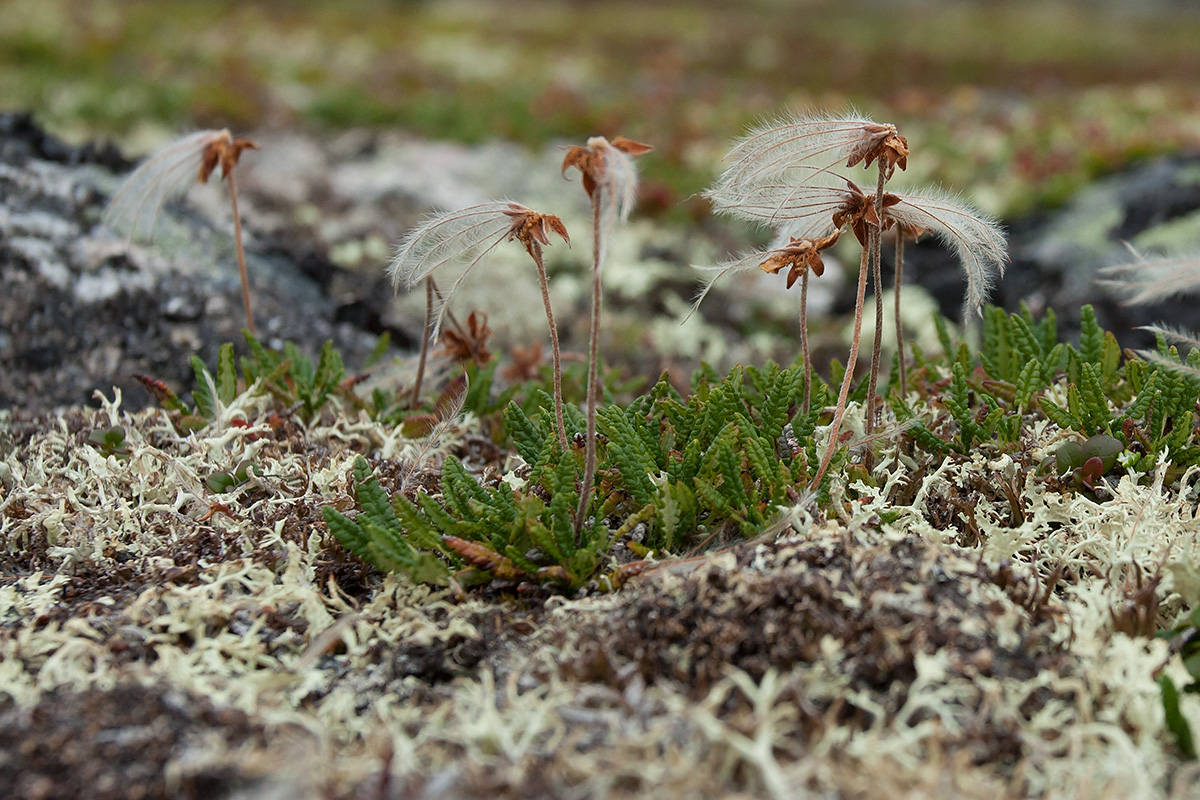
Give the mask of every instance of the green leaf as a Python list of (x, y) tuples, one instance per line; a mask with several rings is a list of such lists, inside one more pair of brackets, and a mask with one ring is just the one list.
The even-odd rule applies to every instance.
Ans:
[(359, 558), (367, 561), (371, 560), (366, 537), (357, 523), (343, 515), (331, 506), (326, 506), (321, 509), (322, 516), (329, 530), (342, 545), (350, 552)]
[(215, 383), (217, 396), (225, 407), (231, 404), (237, 395), (237, 375), (234, 357), (233, 344), (225, 343), (220, 346), (218, 353), (218, 363)]
[(1162, 675), (1159, 679), (1166, 724), (1173, 737), (1178, 748), (1183, 757), (1188, 760), (1195, 760), (1197, 756), (1190, 726), (1181, 711), (1179, 703), (1179, 694), (1172, 680), (1167, 675)]
[(1104, 332), (1098, 324), (1095, 315), (1094, 308), (1089, 304), (1085, 304), (1081, 309), (1080, 355), (1084, 361), (1098, 367), (1102, 364), (1104, 346)]
[(384, 331), (378, 338), (372, 350), (368, 355), (363, 365), (364, 369), (372, 366), (381, 361), (385, 356), (390, 345), (391, 336), (389, 331)]
[(207, 420), (213, 420), (217, 413), (217, 390), (211, 374), (201, 359), (194, 354), (191, 358), (191, 363), (196, 380), (196, 385), (193, 391), (193, 402), (195, 406), (197, 415)]

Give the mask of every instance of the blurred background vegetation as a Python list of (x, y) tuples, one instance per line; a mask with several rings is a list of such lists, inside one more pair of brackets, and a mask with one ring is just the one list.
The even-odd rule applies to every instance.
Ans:
[(513, 0), (176, 2), (160, 0), (5, 0), (0, 6), (0, 108), (33, 110), (54, 132), (74, 140), (106, 135), (133, 153), (157, 144), (168, 134), (195, 127), (302, 128), (318, 133), (358, 126), (403, 128), (425, 136), (474, 142), (496, 137), (536, 146), (597, 133), (626, 135), (655, 144), (658, 157), (649, 161), (644, 206), (677, 216), (702, 213), (685, 200), (709, 180), (729, 140), (756, 118), (786, 109), (855, 107), (900, 124), (914, 147), (907, 181), (970, 187), (973, 200), (992, 211), (1014, 215), (1040, 202), (1055, 202), (1091, 177), (1140, 157), (1200, 144), (1200, 11), (1191, 3), (1166, 0), (1002, 2), (711, 0)]

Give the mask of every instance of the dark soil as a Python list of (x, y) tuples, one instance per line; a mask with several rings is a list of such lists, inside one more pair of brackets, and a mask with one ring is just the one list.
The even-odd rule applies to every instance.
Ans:
[(265, 746), (264, 732), (243, 713), (232, 709), (215, 709), (207, 700), (168, 686), (151, 687), (124, 684), (108, 690), (98, 688), (48, 693), (32, 708), (17, 708), (6, 695), (0, 695), (0, 796), (14, 800), (50, 800), (76, 798), (95, 800), (153, 800), (157, 798), (184, 798), (188, 800), (221, 797), (251, 782), (233, 756), (188, 761), (185, 757), (202, 748), (211, 754)]

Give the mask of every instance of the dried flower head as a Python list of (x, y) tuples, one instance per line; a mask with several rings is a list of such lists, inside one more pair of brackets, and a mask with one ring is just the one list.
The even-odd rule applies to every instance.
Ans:
[(784, 269), (788, 269), (787, 288), (791, 288), (797, 279), (810, 270), (819, 277), (825, 272), (822, 253), (837, 242), (841, 234), (841, 230), (835, 230), (826, 236), (805, 238), (789, 237), (786, 244), (777, 247), (745, 253), (714, 266), (700, 266), (695, 268), (716, 273), (707, 282), (693, 303), (692, 312), (696, 310), (717, 281), (727, 274), (750, 271), (756, 268), (770, 274), (776, 274)]
[(482, 366), (491, 361), (493, 354), (486, 345), (493, 332), (487, 322), (487, 314), (481, 311), (473, 310), (467, 319), (466, 328), (461, 334), (453, 330), (447, 330), (441, 333), (442, 352), (463, 364), (470, 362)]
[(104, 217), (105, 224), (134, 238), (148, 237), (164, 202), (183, 193), (194, 182), (207, 183), (212, 172), (220, 165), (222, 177), (228, 177), (246, 149), (258, 149), (258, 145), (250, 139), (233, 137), (229, 130), (208, 130), (191, 134), (164, 147), (152, 155), (130, 175), (109, 204)]
[(410, 288), (428, 276), (435, 270), (449, 263), (466, 263), (466, 267), (441, 302), (433, 327), (434, 336), (440, 330), (447, 303), (476, 264), (497, 245), (506, 241), (520, 241), (535, 258), (540, 256), (541, 248), (550, 244), (550, 233), (556, 233), (569, 243), (569, 238), (565, 226), (557, 217), (540, 213), (512, 201), (503, 200), (489, 202), (458, 210), (431, 215), (410, 232), (401, 243), (388, 269), (393, 285)]
[(834, 226), (839, 230), (848, 226), (853, 232), (861, 245), (866, 246), (868, 239), (868, 226), (885, 229), (891, 227), (894, 223), (887, 213), (888, 209), (900, 202), (899, 196), (885, 192), (883, 198), (884, 219), (882, 225), (879, 217), (874, 195), (865, 195), (859, 187), (850, 181), (846, 181), (847, 191), (843, 204), (834, 212), (832, 219)]
[(893, 124), (868, 124), (863, 127), (863, 139), (852, 148), (846, 162), (846, 167), (853, 167), (861, 163), (865, 167), (870, 167), (873, 162), (878, 160), (887, 179), (891, 178), (897, 165), (901, 170), (906, 169), (909, 150), (906, 138), (900, 135)]
[(811, 270), (815, 275), (820, 276), (824, 274), (824, 263), (820, 254), (837, 242), (841, 234), (841, 230), (835, 230), (830, 236), (814, 239), (803, 239), (791, 237), (787, 245), (767, 252), (766, 257), (758, 266), (761, 270), (770, 274), (776, 274), (784, 268), (789, 269), (786, 286), (789, 290), (796, 280), (807, 270)]
[(996, 221), (953, 195), (936, 190), (907, 194), (883, 193), (884, 218), (881, 226), (876, 213), (874, 194), (866, 194), (848, 179), (843, 187), (803, 187), (798, 191), (792, 187), (775, 184), (758, 187), (752, 192), (755, 201), (738, 209), (742, 216), (777, 224), (781, 235), (806, 239), (824, 231), (831, 222), (838, 229), (848, 227), (865, 246), (869, 227), (879, 226), (886, 230), (898, 224), (907, 232), (929, 232), (955, 251), (968, 280), (964, 308), (967, 315), (978, 314), (995, 277), (1001, 277), (1008, 259), (1007, 246), (1002, 228)]
[(602, 136), (589, 138), (585, 147), (575, 146), (568, 147), (562, 165), (564, 177), (567, 169), (574, 167), (580, 171), (584, 188), (591, 200), (596, 203), (598, 191), (600, 206), (607, 209), (610, 205), (620, 219), (627, 219), (636, 199), (637, 176), (632, 157), (644, 154), (652, 150), (651, 146), (634, 141), (622, 136), (615, 137), (611, 142)]
[(559, 217), (540, 213), (516, 204), (511, 204), (512, 207), (503, 212), (513, 220), (507, 237), (508, 241), (520, 241), (526, 248), (530, 255), (536, 258), (540, 256), (542, 247), (551, 245), (550, 232), (557, 233), (569, 246), (570, 240), (567, 230)]

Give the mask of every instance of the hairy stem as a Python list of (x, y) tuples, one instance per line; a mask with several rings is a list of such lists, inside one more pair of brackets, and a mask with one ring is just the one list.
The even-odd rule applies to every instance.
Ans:
[(601, 197), (599, 193), (592, 201), (593, 217), (593, 270), (592, 303), (590, 327), (589, 358), (587, 381), (587, 401), (584, 475), (575, 522), (576, 546), (582, 545), (582, 535), (594, 482), (596, 467), (596, 415), (598, 380), (597, 376), (601, 306), (601, 285), (602, 249), (603, 241), (601, 211)]
[(865, 432), (868, 437), (874, 432), (878, 410), (876, 398), (879, 364), (881, 358), (883, 317), (881, 263), (883, 219), (884, 210), (883, 203), (884, 186), (886, 178), (883, 160), (880, 159), (874, 205), (878, 222), (874, 237), (868, 237), (871, 248), (871, 267), (873, 278), (875, 305), (875, 325), (868, 388), (865, 426)]
[(426, 311), (421, 341), (417, 370), (409, 405), (410, 409), (414, 409), (418, 406), (423, 377), (426, 366), (431, 329), (433, 322), (433, 304), (434, 290), (433, 279), (427, 276), (425, 280), (426, 296)]
[(904, 233), (898, 226), (895, 253), (895, 270), (894, 283), (895, 305), (894, 312), (896, 331), (898, 359), (899, 387), (901, 399), (907, 397), (906, 363), (903, 330), (901, 318), (901, 291), (904, 257)]
[(851, 346), (845, 373), (831, 427), (829, 441), (816, 474), (810, 484), (814, 488), (818, 487), (828, 468), (834, 453), (838, 447), (838, 436), (843, 419), (856, 364), (859, 346), (867, 277), (869, 269), (870, 237), (867, 246), (863, 248), (861, 260), (856, 300), (855, 317)]
[(235, 244), (241, 282), (245, 315), (247, 322), (247, 328), (252, 335), (256, 335), (254, 320), (251, 308), (250, 289), (244, 253), (242, 231), (238, 203), (238, 197), (233, 170), (225, 176), (229, 187), (233, 215)]
[(568, 443), (566, 434), (563, 408), (561, 360), (559, 338), (548, 289), (548, 281), (540, 245), (531, 251), (537, 268), (550, 334), (552, 348), (555, 415), (559, 441), (564, 457), (568, 450)]
[(800, 312), (801, 343), (803, 364), (803, 389), (802, 412), (807, 415), (810, 409), (811, 387), (811, 365), (807, 326), (807, 297), (809, 278), (809, 270), (805, 269), (801, 277)]
[[(465, 339), (468, 338), (468, 334), (451, 309), (445, 308), (445, 315), (456, 332)], [(445, 304), (446, 300), (436, 282), (430, 274), (427, 279), (439, 302)]]

